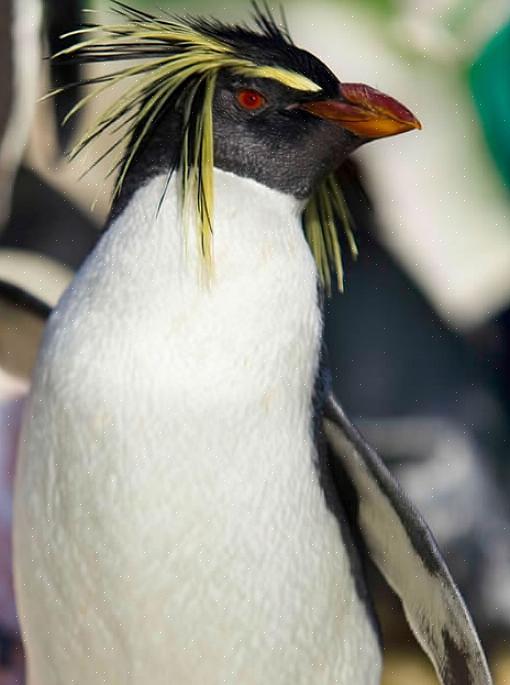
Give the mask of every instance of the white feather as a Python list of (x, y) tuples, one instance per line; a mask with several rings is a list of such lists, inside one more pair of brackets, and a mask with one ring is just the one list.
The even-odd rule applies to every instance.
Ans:
[(21, 623), (30, 667), (29, 685), (230, 684), (257, 685), (376, 685), (380, 675), (380, 653), (370, 621), (356, 594), (348, 559), (335, 518), (327, 509), (314, 465), (315, 451), (311, 429), (312, 396), (321, 336), (315, 265), (302, 234), (298, 201), (254, 182), (215, 169), (215, 279), (207, 289), (197, 279), (198, 254), (192, 234), (184, 241), (173, 179), (157, 219), (154, 214), (165, 180), (159, 176), (140, 188), (74, 280), (50, 321), (36, 372), (23, 439), (15, 512), (16, 583)]

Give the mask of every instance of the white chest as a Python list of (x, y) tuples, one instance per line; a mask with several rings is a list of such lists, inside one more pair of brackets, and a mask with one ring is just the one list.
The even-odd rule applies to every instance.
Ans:
[(114, 683), (241, 683), (377, 683), (378, 651), (362, 606), (358, 603), (337, 524), (326, 508), (314, 465), (311, 404), (321, 333), (314, 264), (301, 232), (298, 205), (293, 199), (227, 173), (215, 172), (215, 275), (208, 289), (197, 281), (198, 258), (193, 234), (184, 241), (172, 185), (157, 220), (154, 215), (164, 179), (155, 179), (140, 191), (103, 239), (59, 307), (49, 327), (35, 380), (18, 484), (17, 527), (17, 581), (23, 627), (31, 659), (45, 675), (39, 685)]

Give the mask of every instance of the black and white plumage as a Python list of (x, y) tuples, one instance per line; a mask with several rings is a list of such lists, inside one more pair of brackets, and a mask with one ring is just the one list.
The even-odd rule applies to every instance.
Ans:
[[(29, 685), (114, 682), (189, 683), (330, 683), (376, 685), (380, 680), (381, 651), (351, 526), (358, 530), (371, 557), (400, 597), (411, 626), (445, 684), (490, 684), (490, 676), (473, 625), (424, 523), (372, 451), (350, 425), (329, 390), (322, 359), (322, 316), (318, 283), (321, 255), (331, 258), (335, 251), (328, 228), (333, 199), (318, 205), (309, 249), (301, 225), (308, 198), (350, 151), (369, 139), (418, 127), (416, 119), (397, 102), (365, 86), (338, 83), (316, 58), (296, 49), (266, 13), (257, 12), (258, 31), (223, 27), (215, 22), (190, 22), (197, 53), (210, 43), (235, 47), (234, 66), (215, 61), (213, 87), (199, 100), (206, 111), (195, 112), (199, 101), (175, 89), (148, 126), (138, 116), (131, 148), (144, 136), (128, 165), (108, 230), (50, 317), (33, 382), (21, 445), (16, 501), (15, 556), (18, 604), (29, 665)], [(183, 177), (197, 190), (198, 240), (189, 232), (181, 187)], [(156, 59), (161, 39), (154, 36), (138, 48)], [(137, 12), (131, 17), (134, 28), (150, 31), (152, 19)], [(209, 126), (215, 158), (197, 137)], [(85, 57), (112, 56), (107, 50), (85, 47)], [(204, 260), (210, 259), (209, 280), (200, 279)], [(322, 236), (327, 252), (312, 244)]]

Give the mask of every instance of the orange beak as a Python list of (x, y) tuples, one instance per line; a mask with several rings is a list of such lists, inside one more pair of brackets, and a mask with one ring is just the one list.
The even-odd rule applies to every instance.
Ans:
[(380, 138), (394, 135), (415, 129), (421, 129), (421, 123), (407, 108), (393, 98), (367, 85), (352, 83), (345, 83), (340, 85), (339, 99), (333, 99), (303, 103), (299, 107), (319, 117), (336, 122), (361, 138), (370, 139)]

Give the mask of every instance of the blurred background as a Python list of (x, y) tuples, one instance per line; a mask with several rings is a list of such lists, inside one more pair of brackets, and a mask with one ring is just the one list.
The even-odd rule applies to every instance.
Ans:
[[(326, 331), (336, 393), (352, 419), (377, 448), (429, 522), (468, 603), (489, 655), (497, 684), (510, 683), (510, 145), (510, 5), (507, 0), (286, 0), (283, 5), (295, 43), (321, 57), (343, 81), (368, 83), (403, 101), (422, 121), (423, 131), (365, 146), (341, 172), (360, 250), (356, 263), (346, 257), (345, 293), (334, 295), (326, 305)], [(92, 101), (82, 117), (61, 128), (58, 123), (81, 94), (76, 88), (53, 100), (36, 101), (52, 87), (75, 82), (85, 75), (73, 67), (53, 64), (43, 58), (65, 45), (58, 36), (91, 19), (80, 14), (85, 7), (97, 10), (94, 21), (112, 21), (107, 2), (71, 0), (0, 0), (0, 487), (0, 685), (23, 685), (23, 662), (12, 597), (10, 569), (10, 509), (15, 435), (45, 316), (96, 241), (108, 211), (111, 187), (104, 177), (108, 166), (100, 165), (80, 181), (81, 174), (95, 158), (93, 149), (70, 165), (64, 156), (79, 131), (103, 104)], [(437, 682), (406, 628), (397, 602), (375, 576), (387, 651), (384, 683), (427, 685)], [(247, 20), (250, 12), (249, 2), (188, 2), (129, 0), (133, 6), (185, 13), (209, 13), (225, 21)]]

